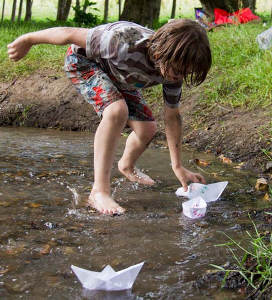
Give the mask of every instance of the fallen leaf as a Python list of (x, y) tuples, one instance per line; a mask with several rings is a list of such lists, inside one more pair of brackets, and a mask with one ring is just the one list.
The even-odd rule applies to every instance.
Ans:
[(47, 245), (44, 245), (40, 252), (40, 254), (45, 255), (50, 253), (51, 247), (49, 244), (45, 244)]
[(219, 157), (223, 163), (228, 164), (232, 164), (232, 160), (226, 157), (225, 157), (222, 153)]
[(37, 203), (28, 203), (27, 206), (31, 208), (38, 208), (42, 206), (41, 204)]
[(256, 183), (255, 188), (257, 191), (267, 191), (268, 189), (268, 183), (266, 179), (264, 178), (259, 178)]
[(53, 275), (50, 276), (49, 275), (46, 279), (46, 283), (47, 281), (48, 286), (52, 287), (56, 287), (60, 285), (60, 282), (58, 277)]
[(195, 160), (194, 158), (194, 162), (199, 166), (207, 167), (210, 163), (204, 160), (196, 158)]
[(236, 169), (241, 169), (244, 165), (246, 163), (242, 162), (237, 165), (233, 167)]
[(263, 200), (270, 201), (271, 199), (269, 193), (268, 192), (264, 195)]

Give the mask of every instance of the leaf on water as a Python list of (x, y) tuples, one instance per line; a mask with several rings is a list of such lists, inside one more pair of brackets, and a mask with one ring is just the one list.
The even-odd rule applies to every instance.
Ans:
[(233, 167), (236, 169), (241, 169), (244, 165), (246, 163), (242, 162), (237, 165)]
[(196, 158), (195, 160), (194, 158), (194, 162), (199, 166), (207, 167), (210, 163), (204, 160)]
[(111, 266), (115, 267), (120, 265), (121, 264), (121, 260), (118, 258), (116, 258), (111, 261)]
[(219, 157), (223, 163), (228, 164), (232, 164), (232, 160), (226, 157), (225, 157), (222, 153)]
[(46, 279), (46, 283), (47, 281), (48, 286), (52, 287), (56, 287), (60, 285), (60, 282), (58, 277), (53, 275), (50, 276), (49, 275)]
[(267, 191), (268, 189), (268, 183), (266, 179), (264, 178), (258, 178), (256, 182), (255, 189), (258, 191)]
[(38, 208), (42, 206), (41, 204), (37, 203), (28, 203), (27, 206), (31, 208)]
[(43, 178), (49, 177), (49, 173), (48, 172), (44, 172), (36, 175), (38, 178), (42, 178), (45, 177)]
[(40, 251), (40, 254), (45, 255), (49, 254), (51, 249), (51, 246), (49, 244), (45, 244), (47, 245), (44, 245)]
[(269, 193), (268, 192), (266, 193), (265, 194), (263, 198), (263, 200), (270, 201), (271, 199)]

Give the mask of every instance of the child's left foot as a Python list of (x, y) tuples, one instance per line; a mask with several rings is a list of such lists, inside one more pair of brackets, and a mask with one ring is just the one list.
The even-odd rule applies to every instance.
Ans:
[(146, 185), (150, 185), (150, 186), (155, 184), (155, 181), (147, 175), (142, 172), (137, 168), (135, 167), (132, 169), (126, 168), (122, 168), (119, 162), (118, 167), (120, 172), (127, 178), (132, 182), (135, 182)]

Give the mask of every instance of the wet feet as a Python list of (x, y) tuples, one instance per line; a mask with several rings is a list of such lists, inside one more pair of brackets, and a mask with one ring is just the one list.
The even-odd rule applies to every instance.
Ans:
[(127, 178), (132, 182), (136, 182), (141, 184), (148, 185), (150, 186), (155, 184), (155, 181), (146, 174), (145, 174), (135, 167), (133, 169), (129, 168), (124, 168), (122, 167), (120, 161), (118, 164), (119, 171)]
[(119, 215), (124, 214), (125, 210), (124, 208), (123, 208), (112, 199), (109, 195), (105, 193), (98, 192), (96, 193), (91, 193), (88, 200), (88, 204), (99, 212), (103, 214), (110, 215)]

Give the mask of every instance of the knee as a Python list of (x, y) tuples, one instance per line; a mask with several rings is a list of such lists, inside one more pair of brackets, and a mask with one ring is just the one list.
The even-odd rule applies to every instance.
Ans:
[(148, 122), (148, 124), (145, 128), (145, 130), (140, 133), (140, 139), (144, 141), (149, 144), (155, 135), (157, 130), (157, 127), (156, 122)]
[(123, 124), (127, 122), (128, 118), (128, 109), (127, 104), (123, 101), (119, 100), (121, 101), (117, 101), (111, 104), (107, 107), (106, 108), (103, 113), (103, 118), (107, 118), (110, 122), (114, 123), (118, 123)]

